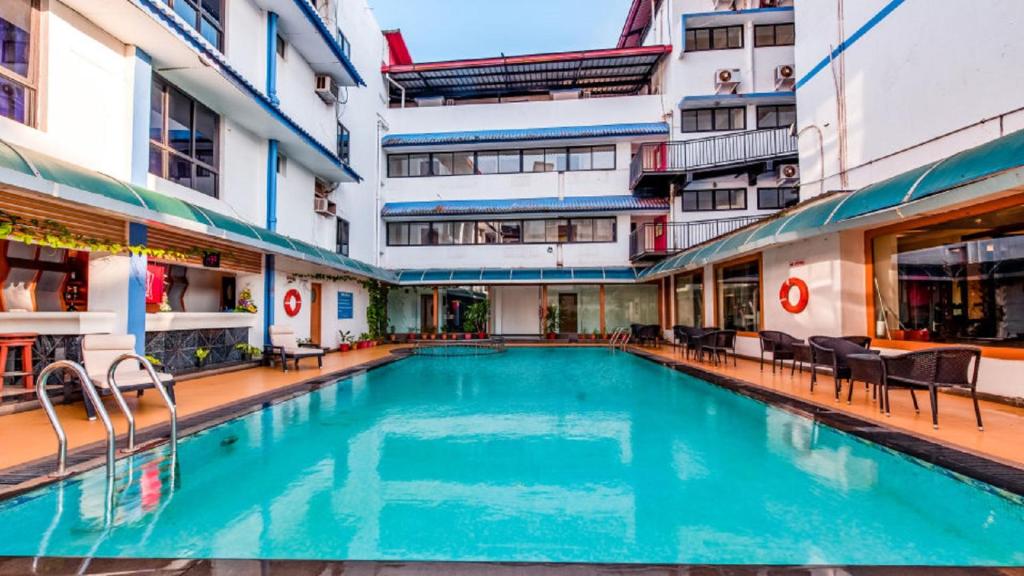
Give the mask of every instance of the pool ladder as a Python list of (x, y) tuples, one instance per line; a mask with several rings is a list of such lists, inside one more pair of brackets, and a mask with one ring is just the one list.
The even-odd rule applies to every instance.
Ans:
[[(36, 387), (36, 395), (58, 439), (57, 470), (51, 475), (60, 478), (67, 476), (67, 436), (49, 396), (47, 385), (50, 376), (59, 371), (69, 372), (80, 381), (84, 395), (93, 406), (105, 429), (107, 445), (106, 454), (106, 471), (108, 478), (113, 478), (116, 458), (116, 437), (112, 422), (99, 393), (83, 367), (78, 363), (66, 360), (60, 360), (47, 365), (40, 373)], [(168, 408), (170, 416), (170, 443), (172, 457), (177, 455), (177, 427), (176, 408), (167, 391), (150, 362), (141, 355), (130, 353), (118, 357), (110, 366), (107, 376), (110, 390), (128, 423), (128, 445), (125, 452), (131, 453), (136, 451), (134, 417), (122, 393), (116, 383), (115, 371), (120, 364), (127, 360), (136, 360), (143, 366)]]
[(619, 328), (613, 331), (611, 338), (609, 340), (609, 348), (614, 351), (617, 348), (624, 351), (631, 338), (631, 331), (627, 328)]

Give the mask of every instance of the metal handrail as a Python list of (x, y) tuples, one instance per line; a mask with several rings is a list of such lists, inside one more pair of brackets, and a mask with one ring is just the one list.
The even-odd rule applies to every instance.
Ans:
[(113, 361), (108, 370), (107, 377), (108, 384), (119, 405), (124, 412), (129, 425), (127, 451), (132, 452), (136, 451), (135, 442), (135, 424), (134, 419), (116, 383), (116, 369), (124, 360), (136, 360), (141, 364), (150, 377), (154, 388), (158, 391), (168, 408), (170, 419), (170, 442), (172, 454), (176, 454), (177, 446), (177, 427), (176, 406), (159, 377), (150, 361), (143, 356), (136, 353), (125, 353)]
[(58, 469), (52, 476), (63, 477), (67, 475), (66, 467), (67, 459), (67, 437), (48, 395), (46, 384), (50, 376), (59, 370), (66, 370), (78, 377), (81, 382), (83, 392), (92, 403), (96, 412), (104, 426), (107, 437), (107, 462), (106, 466), (108, 478), (112, 478), (114, 474), (115, 460), (115, 435), (112, 423), (98, 392), (82, 366), (74, 362), (66, 360), (60, 360), (50, 364), (41, 371), (36, 386), (36, 395), (46, 414), (57, 436), (58, 442)]
[(765, 218), (768, 214), (755, 215), (683, 222), (647, 222), (638, 224), (636, 229), (630, 232), (630, 258), (634, 260), (638, 258), (654, 255), (665, 255), (677, 253), (697, 245), (755, 223)]

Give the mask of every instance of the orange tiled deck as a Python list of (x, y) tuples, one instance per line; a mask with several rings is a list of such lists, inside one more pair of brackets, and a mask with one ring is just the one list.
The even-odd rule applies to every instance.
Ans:
[[(984, 400), (980, 402), (985, 431), (979, 431), (976, 426), (972, 403), (968, 397), (942, 393), (939, 399), (939, 430), (933, 429), (927, 393), (917, 392), (922, 411), (915, 414), (909, 392), (905, 390), (891, 390), (892, 415), (888, 417), (880, 413), (878, 403), (871, 399), (871, 392), (860, 384), (855, 387), (852, 403), (847, 405), (845, 398), (848, 388), (844, 385), (840, 403), (834, 399), (834, 381), (829, 374), (819, 374), (814, 393), (810, 392), (810, 374), (806, 369), (791, 376), (789, 366), (773, 374), (767, 361), (762, 372), (758, 362), (740, 358), (734, 368), (731, 357), (729, 363), (716, 367), (710, 363), (686, 362), (702, 369), (739, 380), (836, 411), (849, 413), (910, 434), (1018, 467), (1024, 468), (1024, 409)], [(684, 362), (682, 354), (667, 345), (656, 348), (639, 348), (638, 350)]]
[[(301, 370), (290, 369), (286, 374), (279, 368), (256, 368), (180, 382), (175, 387), (179, 419), (236, 401), (388, 356), (392, 346), (381, 346), (362, 350), (330, 354), (325, 357), (323, 369), (318, 369), (312, 360), (303, 360)], [(57, 445), (53, 431), (42, 409), (0, 417), (0, 470), (56, 454)], [(68, 437), (68, 451), (105, 439), (104, 428), (98, 420), (90, 422), (85, 417), (82, 402), (55, 406)], [(151, 391), (139, 399), (133, 394), (127, 394), (126, 399), (133, 409), (137, 430), (167, 422), (167, 409), (157, 393)], [(111, 398), (106, 398), (105, 403), (118, 434), (126, 433), (127, 425)]]

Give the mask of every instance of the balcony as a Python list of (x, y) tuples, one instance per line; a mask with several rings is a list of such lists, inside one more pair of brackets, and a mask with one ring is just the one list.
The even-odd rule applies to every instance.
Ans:
[(750, 216), (688, 222), (646, 223), (640, 224), (630, 235), (630, 258), (633, 262), (658, 259), (674, 254), (756, 222), (765, 217), (764, 215)]
[(768, 163), (796, 159), (798, 152), (797, 138), (786, 128), (747, 131), (691, 140), (642, 144), (631, 163), (630, 186), (632, 190), (645, 189), (657, 191), (664, 186), (681, 177), (690, 180), (748, 170), (755, 174), (765, 171)]

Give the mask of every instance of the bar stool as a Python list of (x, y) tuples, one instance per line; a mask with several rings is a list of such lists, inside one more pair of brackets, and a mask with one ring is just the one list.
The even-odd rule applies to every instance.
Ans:
[[(37, 333), (9, 333), (0, 335), (0, 393), (3, 389), (4, 381), (8, 378), (23, 377), (26, 390), (32, 390), (34, 386), (34, 381), (32, 357), (32, 348), (37, 337)], [(7, 371), (7, 365), (8, 355), (13, 347), (15, 354), (21, 349), (21, 371)]]

